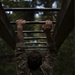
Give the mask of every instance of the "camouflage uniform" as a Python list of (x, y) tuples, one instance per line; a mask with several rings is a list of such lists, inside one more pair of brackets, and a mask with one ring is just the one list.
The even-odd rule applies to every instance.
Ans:
[(51, 71), (53, 67), (53, 63), (55, 60), (56, 54), (55, 56), (56, 52), (55, 54), (55, 49), (54, 45), (53, 45), (48, 48), (49, 50), (48, 49), (47, 53), (45, 57), (45, 60), (40, 67), (41, 71), (38, 71), (38, 70), (33, 73), (32, 73), (28, 67), (27, 62), (27, 56), (25, 51), (24, 53), (24, 49), (23, 46), (24, 46), (23, 42), (20, 42), (16, 44), (15, 57), (16, 55), (16, 64), (17, 62), (16, 66), (17, 70), (17, 75), (50, 75)]

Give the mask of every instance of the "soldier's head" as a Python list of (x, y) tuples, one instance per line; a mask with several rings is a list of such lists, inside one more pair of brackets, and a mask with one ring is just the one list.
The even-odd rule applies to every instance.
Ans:
[(42, 56), (39, 52), (35, 51), (34, 51), (30, 52), (30, 54), (28, 56), (28, 67), (33, 70), (35, 70), (39, 68), (42, 63)]

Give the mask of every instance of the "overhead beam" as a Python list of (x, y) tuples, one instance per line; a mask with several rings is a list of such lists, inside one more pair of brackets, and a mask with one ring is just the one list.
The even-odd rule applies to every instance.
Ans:
[(11, 48), (15, 49), (15, 33), (11, 25), (10, 24), (9, 20), (6, 15), (3, 9), (1, 2), (0, 3), (0, 35), (8, 44)]
[(5, 11), (60, 11), (60, 8), (4, 8)]
[(25, 42), (25, 44), (47, 44), (47, 42)]
[(49, 48), (46, 46), (23, 46), (23, 48), (27, 49), (32, 48)]
[(46, 37), (24, 37), (25, 40), (29, 40), (40, 39), (46, 39)]
[[(26, 21), (26, 24), (45, 24), (45, 21)], [(16, 24), (16, 22), (15, 21), (11, 21), (10, 24)], [(53, 21), (53, 24), (56, 24), (56, 21)]]
[[(32, 31), (34, 30), (30, 31), (23, 31), (23, 33), (44, 33), (43, 30), (38, 30)], [(51, 30), (51, 33), (53, 33), (53, 30)], [(15, 31), (16, 33), (18, 32), (16, 31)]]
[[(46, 49), (39, 49), (41, 50), (37, 49), (35, 50), (38, 51), (46, 51)], [(28, 52), (26, 51), (32, 51), (36, 49), (27, 49), (24, 51)]]
[(59, 49), (62, 44), (72, 30), (74, 26), (74, 0), (65, 0), (67, 1), (63, 1), (61, 9), (59, 16), (57, 20), (57, 23), (54, 30), (54, 35), (53, 33), (54, 37), (54, 41), (55, 39), (57, 49)]

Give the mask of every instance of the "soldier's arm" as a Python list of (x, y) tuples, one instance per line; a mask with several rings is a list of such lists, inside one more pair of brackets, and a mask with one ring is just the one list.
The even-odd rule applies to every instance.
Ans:
[(20, 20), (16, 20), (17, 30), (17, 42), (22, 42), (23, 40), (23, 31), (22, 33), (23, 29), (23, 25), (27, 22), (25, 20), (19, 19)]
[(47, 53), (45, 57), (45, 61), (49, 68), (49, 65), (52, 70), (54, 63), (56, 55), (56, 52), (55, 43), (51, 33), (52, 26), (52, 24), (53, 26), (52, 21), (48, 20), (46, 20), (45, 26), (44, 24), (42, 28), (45, 34), (46, 34), (47, 40), (47, 46), (48, 46), (47, 50), (48, 48)]
[(23, 25), (27, 22), (25, 20), (19, 19), (21, 20), (16, 20), (17, 28), (17, 36), (16, 49), (15, 51), (16, 61), (17, 75), (24, 75), (24, 69), (26, 66), (25, 67), (26, 63), (26, 53), (24, 51), (23, 44), (24, 46), (23, 41)]

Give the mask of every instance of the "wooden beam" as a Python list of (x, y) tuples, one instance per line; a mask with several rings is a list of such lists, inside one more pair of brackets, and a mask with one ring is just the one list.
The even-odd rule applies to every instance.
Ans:
[(45, 46), (23, 46), (23, 48), (27, 49), (38, 48), (46, 48), (47, 49), (49, 47)]
[(15, 33), (11, 25), (10, 24), (10, 23), (3, 9), (1, 2), (0, 3), (0, 35), (8, 44), (11, 48), (15, 49)]
[(5, 11), (60, 11), (60, 8), (4, 8)]
[(25, 42), (25, 44), (47, 44), (47, 42)]
[[(26, 21), (26, 24), (45, 24), (45, 21)], [(17, 23), (14, 21), (9, 22), (14, 25), (15, 24)], [(52, 21), (54, 25), (55, 23), (56, 25), (56, 21)]]
[(45, 39), (46, 41), (46, 37), (24, 37), (24, 40), (32, 40), (37, 39), (35, 40), (41, 39)]
[(74, 25), (74, 10), (73, 12), (74, 8), (74, 0), (65, 0), (67, 1), (63, 1), (61, 9), (62, 10), (58, 13), (60, 13), (58, 18), (57, 21), (54, 31), (53, 35), (54, 37), (54, 41), (55, 39), (57, 49), (59, 49), (59, 48), (62, 44), (71, 31), (73, 29)]
[[(23, 33), (44, 33), (43, 30), (34, 30), (36, 31), (30, 30), (32, 31), (23, 31)], [(51, 30), (51, 33), (53, 33), (53, 30)], [(16, 31), (15, 31), (16, 33), (18, 32)]]

